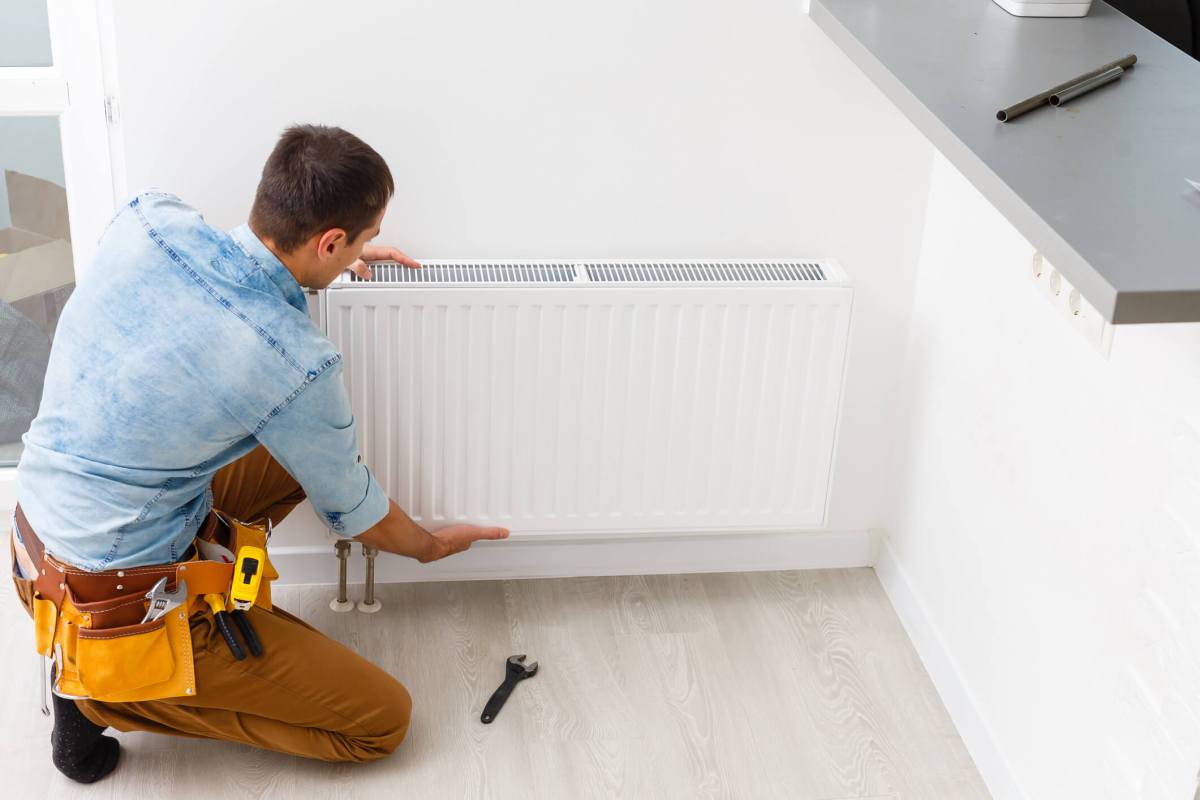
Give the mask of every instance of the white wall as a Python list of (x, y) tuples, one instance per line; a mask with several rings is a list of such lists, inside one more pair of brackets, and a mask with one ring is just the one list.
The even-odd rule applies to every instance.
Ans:
[(129, 191), (153, 184), (175, 191), (223, 227), (239, 224), (247, 213), (261, 165), (281, 129), (296, 120), (341, 124), (374, 145), (388, 160), (399, 187), (380, 238), (420, 257), (717, 257), (830, 256), (841, 260), (859, 284), (849, 382), (830, 526), (843, 531), (880, 527), (886, 465), (877, 453), (890, 451), (892, 401), (904, 339), (932, 148), (789, 0), (673, 0), (655, 3), (627, 0), (598, 4), (465, 0), (438, 3), (314, 2), (164, 4), (150, 0), (124, 0), (116, 6), (116, 37)]
[(1061, 320), (1031, 282), (1030, 245), (943, 159), (935, 165), (905, 370), (906, 440), (897, 469), (897, 513), (880, 570), (894, 598), (914, 594), (927, 617), (908, 621), (933, 632), (921, 652), (997, 797), (1017, 796), (1019, 785), (1030, 798), (1191, 798), (1200, 761), (1200, 324), (1119, 328), (1107, 361)]

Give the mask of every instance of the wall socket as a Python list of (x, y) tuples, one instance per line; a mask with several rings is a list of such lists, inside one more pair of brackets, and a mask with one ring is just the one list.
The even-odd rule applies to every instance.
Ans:
[(1040, 252), (1034, 251), (1031, 261), (1031, 277), (1042, 294), (1068, 323), (1081, 335), (1107, 360), (1110, 353), (1113, 334), (1113, 327), (1080, 293), (1067, 279), (1048, 262)]

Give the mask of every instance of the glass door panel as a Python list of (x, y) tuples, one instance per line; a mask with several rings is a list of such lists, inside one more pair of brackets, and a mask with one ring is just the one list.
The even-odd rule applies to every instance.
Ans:
[(23, 448), (20, 440), (37, 412), (50, 349), (61, 312), (74, 287), (75, 283), (58, 117), (0, 117), (0, 467), (16, 465)]
[(39, 67), (50, 66), (52, 62), (49, 18), (46, 0), (0, 0), (0, 67)]

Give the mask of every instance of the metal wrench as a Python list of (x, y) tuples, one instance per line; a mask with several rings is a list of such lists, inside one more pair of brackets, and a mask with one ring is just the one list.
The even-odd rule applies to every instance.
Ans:
[(518, 682), (534, 676), (538, 670), (538, 662), (525, 665), (526, 654), (510, 656), (506, 662), (506, 672), (504, 681), (487, 701), (480, 720), (485, 724), (490, 724), (495, 718)]
[(150, 602), (149, 606), (141, 624), (160, 619), (172, 610), (186, 603), (188, 597), (186, 583), (182, 578), (178, 580), (176, 590), (169, 593), (166, 588), (168, 581), (168, 577), (162, 577), (145, 596)]

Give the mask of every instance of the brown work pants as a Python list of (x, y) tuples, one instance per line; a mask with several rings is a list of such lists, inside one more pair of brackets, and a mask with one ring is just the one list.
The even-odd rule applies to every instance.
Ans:
[[(145, 731), (240, 742), (262, 748), (327, 761), (370, 761), (392, 753), (407, 735), (412, 701), (405, 687), (384, 671), (276, 606), (271, 613), (255, 607), (248, 613), (265, 650), (262, 656), (235, 661), (208, 612), (196, 612), (191, 620), (197, 696), (129, 703), (77, 702), (79, 708), (92, 722), (121, 731)], [(217, 472), (213, 480), (214, 506), (245, 523), (268, 519), (276, 526), (306, 496), (296, 481), (261, 447)]]

